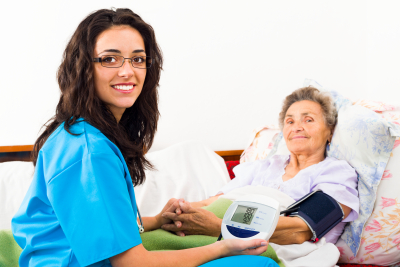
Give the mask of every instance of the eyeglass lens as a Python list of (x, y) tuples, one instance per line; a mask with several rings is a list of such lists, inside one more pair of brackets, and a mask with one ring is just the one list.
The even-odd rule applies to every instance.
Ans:
[[(102, 66), (107, 67), (115, 68), (116, 67), (120, 67), (123, 65), (124, 61), (124, 57), (120, 56), (116, 56), (106, 55), (108, 56), (104, 56), (101, 58), (101, 62)], [(133, 67), (143, 69), (151, 67), (151, 65), (152, 61), (150, 57), (142, 56), (136, 56), (138, 57), (126, 58), (130, 60)]]

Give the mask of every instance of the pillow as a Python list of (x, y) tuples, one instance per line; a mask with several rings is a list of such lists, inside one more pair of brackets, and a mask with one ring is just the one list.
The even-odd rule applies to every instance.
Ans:
[(34, 171), (34, 165), (30, 162), (24, 162), (16, 161), (14, 162), (8, 162), (0, 163), (0, 229), (11, 229), (11, 220), (12, 218), (19, 208), (32, 180)]
[[(389, 122), (371, 110), (358, 105), (352, 105), (351, 101), (338, 93), (324, 88), (315, 81), (306, 79), (304, 86), (313, 86), (321, 91), (330, 92), (332, 96), (338, 111), (338, 120), (331, 143), (329, 150), (326, 155), (345, 160), (358, 172), (359, 180), (358, 187), (360, 199), (360, 212), (358, 218), (345, 227), (344, 232), (341, 237), (348, 246), (354, 255), (356, 255), (361, 243), (361, 237), (364, 226), (366, 222), (371, 215), (375, 202), (377, 189), (391, 154), (396, 137), (400, 136), (400, 126), (392, 122)], [(277, 137), (274, 146), (268, 156), (269, 157), (275, 154), (284, 153), (283, 147), (286, 145), (281, 132)]]
[(273, 147), (275, 140), (280, 131), (279, 128), (273, 125), (266, 125), (254, 129), (251, 134), (249, 141), (245, 147), (246, 147), (240, 158), (240, 163), (247, 162), (251, 162), (257, 160), (263, 159), (267, 157)]
[[(327, 154), (336, 158), (346, 160), (349, 164), (355, 168), (359, 176), (358, 188), (360, 200), (360, 214), (358, 218), (347, 227), (341, 237), (350, 248), (354, 255), (356, 255), (361, 243), (361, 235), (365, 224), (372, 212), (376, 198), (376, 192), (391, 154), (395, 141), (396, 137), (400, 136), (400, 130), (397, 124), (389, 122), (374, 112), (364, 107), (357, 105), (353, 105), (350, 101), (334, 91), (330, 91), (332, 95), (338, 110), (338, 120), (330, 148)], [(328, 91), (312, 80), (306, 80), (304, 86), (312, 85), (323, 91)]]
[(141, 185), (135, 187), (135, 193), (137, 204), (142, 216), (154, 216), (160, 212), (170, 198), (183, 198), (190, 202), (203, 200), (208, 198), (217, 194), (220, 189), (230, 181), (230, 178), (224, 160), (212, 150), (198, 142), (189, 141), (180, 143), (158, 151), (149, 153), (145, 156), (154, 166), (156, 170), (146, 170), (146, 181)]
[[(336, 244), (341, 253), (339, 262), (348, 263), (359, 263), (370, 264), (391, 265), (400, 262), (400, 167), (400, 138), (396, 138), (391, 155), (376, 193), (376, 200), (372, 214), (365, 224), (364, 230), (361, 236), (361, 245), (356, 257), (344, 241), (340, 239)], [(373, 110), (390, 123), (400, 125), (400, 109), (394, 106), (389, 105), (380, 102), (364, 100), (360, 100), (354, 104), (363, 106)]]
[[(394, 111), (399, 109), (396, 106), (388, 104), (378, 101), (372, 101), (364, 99), (360, 99), (353, 104), (365, 107), (372, 110), (377, 113), (381, 113), (385, 112), (386, 116), (387, 115), (390, 113), (386, 111)], [(390, 120), (396, 123), (396, 121), (399, 121), (395, 119), (393, 119), (395, 120)]]

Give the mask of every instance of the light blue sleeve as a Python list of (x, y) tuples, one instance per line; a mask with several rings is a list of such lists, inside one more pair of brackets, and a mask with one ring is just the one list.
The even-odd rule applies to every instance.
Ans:
[(122, 161), (114, 154), (102, 153), (84, 155), (81, 161), (75, 163), (48, 181), (47, 194), (62, 229), (79, 263), (84, 266), (89, 265), (121, 253), (141, 243), (136, 220), (136, 204), (131, 202), (125, 177), (125, 173)]
[(275, 261), (270, 258), (265, 257), (261, 256), (247, 255), (241, 255), (237, 256), (234, 256), (226, 257), (214, 260), (204, 264), (198, 267), (240, 267), (247, 266), (268, 267), (279, 267), (279, 266)]

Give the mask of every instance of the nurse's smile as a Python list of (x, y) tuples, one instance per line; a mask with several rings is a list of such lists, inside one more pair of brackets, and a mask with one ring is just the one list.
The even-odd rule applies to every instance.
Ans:
[(112, 85), (111, 87), (115, 90), (122, 93), (130, 93), (134, 91), (136, 84), (132, 83), (119, 83), (121, 84)]

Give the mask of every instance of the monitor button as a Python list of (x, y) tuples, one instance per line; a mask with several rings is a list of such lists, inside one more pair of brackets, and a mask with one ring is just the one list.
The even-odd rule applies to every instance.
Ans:
[(249, 230), (241, 229), (227, 225), (227, 228), (230, 233), (235, 236), (241, 238), (246, 238), (254, 236), (258, 234), (260, 232), (256, 231), (253, 231)]

